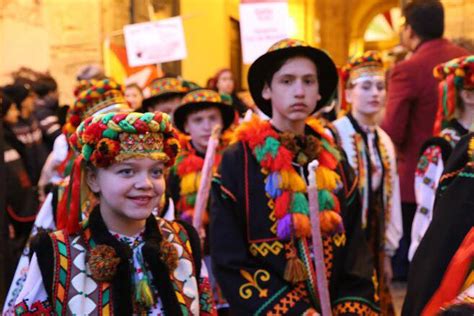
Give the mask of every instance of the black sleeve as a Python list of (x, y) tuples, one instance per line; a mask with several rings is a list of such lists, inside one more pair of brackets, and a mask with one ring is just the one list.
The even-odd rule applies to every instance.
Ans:
[(364, 311), (369, 314), (375, 314), (379, 312), (378, 299), (376, 299), (375, 290), (376, 280), (373, 259), (363, 232), (361, 220), (361, 205), (359, 193), (357, 186), (357, 179), (352, 169), (344, 159), (339, 167), (340, 172), (344, 185), (344, 189), (338, 194), (345, 231), (345, 241), (340, 240), (342, 234), (337, 234), (332, 237), (333, 251), (333, 275), (330, 282), (330, 286), (333, 312), (338, 315), (350, 315), (351, 306), (360, 311)]
[(53, 280), (54, 258), (53, 243), (48, 233), (44, 232), (41, 232), (33, 238), (31, 242), (31, 246), (32, 252), (36, 253), (43, 280), (44, 285), (48, 296), (49, 303), (53, 306), (52, 298)]

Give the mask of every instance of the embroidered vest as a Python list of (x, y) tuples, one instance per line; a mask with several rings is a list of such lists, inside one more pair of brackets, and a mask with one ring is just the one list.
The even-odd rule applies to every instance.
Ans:
[[(86, 222), (80, 235), (69, 235), (63, 231), (58, 231), (51, 234), (54, 258), (52, 299), (53, 309), (57, 315), (114, 315), (113, 305), (112, 284), (108, 282), (98, 282), (92, 279), (90, 270), (87, 264), (87, 253), (95, 244), (89, 228)], [(179, 254), (178, 268), (169, 276), (175, 289), (175, 293), (184, 315), (199, 315), (199, 295), (195, 267), (192, 255), (191, 245), (186, 230), (176, 222), (169, 222), (160, 218), (156, 218), (160, 230), (164, 238), (175, 246)]]

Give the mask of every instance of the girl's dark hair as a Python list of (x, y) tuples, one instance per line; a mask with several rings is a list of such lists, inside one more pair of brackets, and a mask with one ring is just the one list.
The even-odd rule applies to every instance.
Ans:
[(407, 4), (403, 9), (403, 15), (405, 18), (407, 23), (421, 39), (423, 41), (439, 38), (443, 37), (444, 29), (444, 9), (442, 3), (438, 0), (414, 0)]

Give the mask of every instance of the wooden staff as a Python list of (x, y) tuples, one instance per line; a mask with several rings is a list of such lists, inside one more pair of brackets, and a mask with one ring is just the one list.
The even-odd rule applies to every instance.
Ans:
[(222, 128), (219, 124), (213, 128), (212, 134), (209, 139), (205, 157), (203, 167), (201, 171), (201, 178), (200, 183), (197, 194), (194, 210), (193, 225), (200, 235), (203, 238), (202, 224), (203, 214), (206, 209), (209, 195), (215, 156), (217, 147), (219, 143), (220, 135)]
[(312, 247), (315, 265), (317, 283), (317, 287), (319, 295), (319, 299), (321, 308), (321, 312), (323, 316), (332, 316), (330, 298), (328, 288), (326, 270), (323, 253), (323, 246), (320, 226), (319, 211), (319, 205), (317, 184), (315, 171), (319, 164), (318, 160), (313, 160), (308, 166), (309, 175), (308, 182), (309, 182), (307, 190), (309, 202), (310, 220), (311, 220), (312, 238), (313, 247)]

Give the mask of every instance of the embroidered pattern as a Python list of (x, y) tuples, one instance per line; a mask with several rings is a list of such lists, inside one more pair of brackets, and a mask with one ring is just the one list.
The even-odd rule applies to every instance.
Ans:
[(268, 289), (262, 289), (259, 284), (259, 281), (266, 282), (270, 280), (270, 274), (266, 270), (260, 269), (255, 272), (253, 276), (248, 272), (244, 270), (239, 270), (243, 278), (249, 282), (242, 285), (239, 289), (239, 294), (242, 298), (246, 300), (250, 298), (254, 295), (254, 291), (252, 289), (258, 290), (258, 298), (266, 298), (268, 295)]
[(28, 308), (28, 306), (25, 301), (21, 302), (21, 303), (16, 305), (15, 308), (15, 315), (45, 315), (50, 315), (54, 312), (53, 311), (50, 304), (49, 305), (49, 301), (45, 301), (39, 302), (39, 301), (32, 304), (31, 308)]
[(55, 271), (53, 279), (53, 293), (54, 297), (53, 302), (53, 308), (58, 315), (66, 315), (67, 309), (65, 305), (67, 302), (67, 294), (69, 290), (69, 286), (71, 274), (71, 260), (69, 244), (66, 241), (66, 237), (63, 231), (59, 231), (51, 235), (54, 249), (54, 257)]
[(380, 314), (379, 312), (373, 309), (368, 305), (364, 304), (360, 302), (352, 301), (348, 301), (343, 303), (338, 304), (334, 307), (333, 308), (333, 315), (341, 315), (350, 314), (354, 315), (375, 316), (379, 316)]
[(270, 253), (274, 255), (279, 255), (282, 249), (283, 249), (283, 245), (280, 241), (275, 241), (270, 243), (265, 242), (259, 243), (251, 243), (250, 247), (249, 248), (250, 251), (253, 256), (259, 256), (259, 255), (264, 257), (268, 255)]
[(332, 273), (333, 263), (334, 250), (333, 247), (333, 242), (331, 237), (326, 236), (322, 238), (323, 243), (324, 261), (325, 262), (327, 277), (329, 281), (330, 278)]
[(290, 310), (290, 309), (294, 307), (297, 302), (303, 299), (307, 301), (308, 294), (305, 288), (304, 283), (299, 283), (295, 288), (282, 298), (281, 298), (279, 302), (273, 306), (272, 310), (265, 315), (269, 316), (286, 315)]
[(199, 283), (199, 289), (200, 297), (199, 301), (200, 309), (200, 315), (204, 316), (211, 315), (212, 315), (213, 309), (213, 298), (211, 294), (212, 293), (211, 288), (211, 286), (208, 279), (203, 279), (202, 277)]

